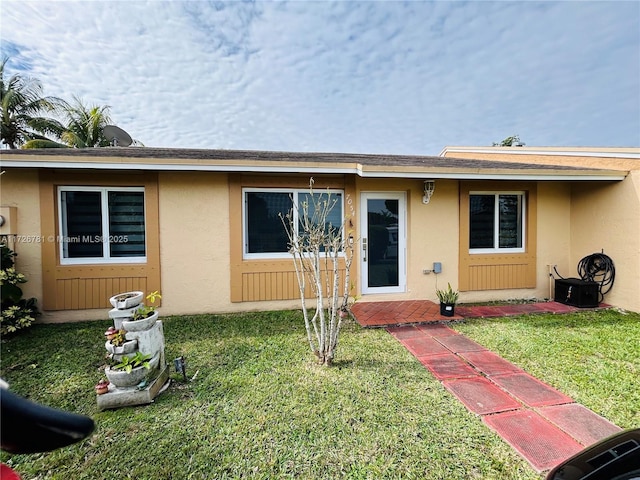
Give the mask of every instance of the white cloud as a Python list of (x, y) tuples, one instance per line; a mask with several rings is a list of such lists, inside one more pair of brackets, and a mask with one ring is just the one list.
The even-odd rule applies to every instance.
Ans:
[(69, 98), (76, 93), (89, 103), (110, 104), (113, 120), (147, 146), (435, 154), (446, 144), (490, 144), (516, 132), (530, 145), (640, 145), (640, 41), (637, 34), (640, 12), (638, 3), (572, 2), (276, 2), (10, 2), (2, 9), (2, 47), (43, 83), (48, 94)]

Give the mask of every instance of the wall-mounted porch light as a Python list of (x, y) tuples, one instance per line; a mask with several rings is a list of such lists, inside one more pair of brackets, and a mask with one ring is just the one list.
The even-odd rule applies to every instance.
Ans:
[(425, 181), (424, 182), (424, 195), (422, 200), (424, 204), (428, 204), (430, 201), (432, 195), (433, 195), (435, 188), (435, 180), (427, 180)]

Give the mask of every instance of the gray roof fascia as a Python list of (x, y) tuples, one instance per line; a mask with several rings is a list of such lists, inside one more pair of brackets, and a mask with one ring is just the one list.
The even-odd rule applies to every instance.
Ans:
[(295, 171), (288, 167), (263, 167), (230, 165), (192, 164), (167, 164), (127, 163), (105, 163), (83, 162), (53, 162), (31, 161), (27, 162), (1, 161), (2, 168), (10, 167), (19, 168), (77, 169), (110, 170), (162, 171), (199, 171), (253, 173), (340, 173), (359, 173), (359, 169), (339, 168), (332, 169), (313, 167), (296, 167)]
[(561, 173), (557, 170), (545, 169), (530, 171), (523, 169), (518, 173), (465, 171), (445, 172), (433, 170), (402, 172), (386, 171), (367, 171), (359, 164), (357, 168), (351, 167), (338, 167), (334, 168), (297, 166), (296, 168), (271, 166), (267, 167), (228, 165), (159, 164), (123, 163), (61, 162), (28, 162), (2, 161), (2, 168), (26, 168), (117, 170), (144, 171), (202, 171), (217, 172), (303, 174), (354, 174), (364, 178), (392, 178), (427, 179), (484, 180), (523, 180), (570, 181), (622, 181), (626, 176), (627, 172), (603, 170), (585, 170), (569, 171)]
[(538, 165), (497, 161), (477, 160), (422, 156), (346, 154), (246, 151), (126, 148), (113, 147), (101, 149), (88, 149), (10, 150), (0, 151), (0, 165), (4, 168), (29, 168), (149, 171), (195, 171), (292, 174), (352, 174), (365, 178), (451, 179), (459, 180), (544, 180), (567, 181), (619, 181), (624, 179), (629, 171), (610, 170), (550, 165)]
[(368, 172), (361, 176), (365, 178), (391, 178), (432, 179), (477, 180), (523, 180), (536, 181), (540, 180), (553, 181), (623, 181), (627, 175), (628, 172), (601, 170), (582, 170), (583, 173), (559, 173), (556, 171), (548, 171), (543, 170), (533, 173), (514, 173), (494, 172), (490, 173), (470, 172), (457, 172), (453, 173), (437, 172), (413, 172), (394, 175), (382, 172)]
[[(630, 151), (621, 151), (609, 150), (605, 147), (599, 150), (595, 148), (591, 150), (581, 149), (572, 149), (567, 147), (555, 149), (551, 148), (519, 147), (475, 147), (447, 146), (442, 149), (437, 156), (441, 157), (445, 157), (447, 153), (473, 153), (488, 154), (511, 155), (530, 155), (553, 156), (567, 156), (590, 157), (621, 159), (640, 159), (640, 152)], [(632, 146), (627, 150), (633, 150)]]

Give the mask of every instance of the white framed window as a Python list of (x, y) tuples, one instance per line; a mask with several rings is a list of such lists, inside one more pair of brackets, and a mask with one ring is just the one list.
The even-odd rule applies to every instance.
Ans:
[[(309, 201), (311, 194), (308, 189), (252, 188), (244, 188), (243, 193), (243, 258), (248, 259), (283, 258), (290, 258), (289, 247), (289, 240), (281, 217), (286, 217), (289, 213), (293, 215), (294, 225), (299, 228), (298, 207), (301, 203), (307, 201), (311, 208), (313, 202)], [(328, 222), (332, 228), (341, 228), (344, 217), (344, 195), (342, 190), (333, 189), (313, 192), (316, 198), (321, 200), (330, 198), (331, 202), (336, 202), (329, 215)]]
[(526, 207), (526, 197), (525, 192), (518, 191), (514, 192), (470, 192), (469, 197), (469, 253), (519, 253), (525, 251), (525, 235), (526, 223), (525, 219)]
[(124, 263), (146, 263), (145, 199), (143, 187), (106, 187), (60, 186), (57, 193), (58, 207), (60, 264)]

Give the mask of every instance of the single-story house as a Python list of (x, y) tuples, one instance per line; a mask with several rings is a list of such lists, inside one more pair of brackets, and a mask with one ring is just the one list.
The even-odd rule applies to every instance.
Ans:
[(16, 266), (30, 280), (22, 287), (27, 297), (37, 297), (45, 322), (106, 318), (110, 295), (128, 290), (162, 291), (162, 315), (298, 308), (299, 302), (295, 274), (279, 213), (285, 213), (308, 194), (310, 177), (317, 195), (329, 193), (338, 201), (333, 221), (346, 220), (357, 249), (351, 272), (352, 295), (360, 300), (436, 299), (435, 290), (450, 284), (461, 291), (461, 302), (552, 296), (554, 265), (564, 277), (575, 277), (577, 261), (589, 254), (603, 251), (615, 261), (616, 281), (605, 302), (627, 309), (640, 312), (640, 148), (564, 149), (519, 147), (446, 147), (439, 156), (419, 156), (110, 147), (85, 149), (1, 150), (1, 234), (8, 234), (17, 255)]

